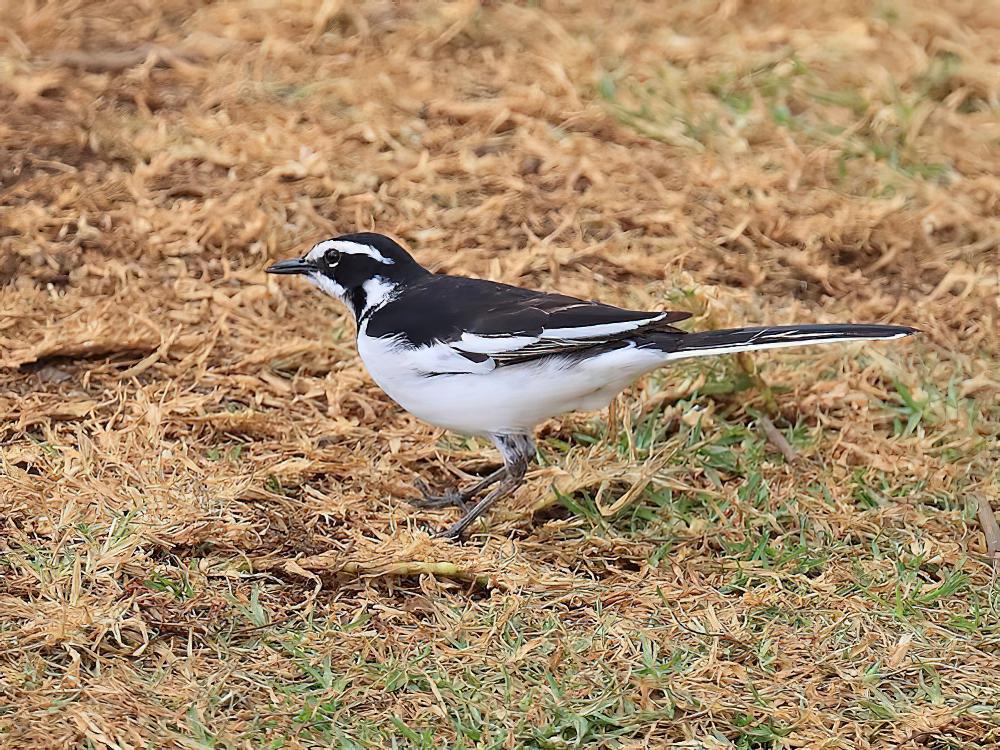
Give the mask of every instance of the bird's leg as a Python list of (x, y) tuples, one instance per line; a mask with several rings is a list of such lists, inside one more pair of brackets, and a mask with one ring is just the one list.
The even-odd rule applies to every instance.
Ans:
[(457, 522), (447, 529), (439, 533), (438, 536), (451, 539), (459, 539), (469, 526), (473, 523), (498, 500), (509, 494), (522, 483), (529, 463), (534, 457), (535, 451), (534, 441), (530, 435), (524, 434), (496, 435), (491, 437), (503, 456), (505, 470), (500, 483), (472, 508)]
[(470, 486), (461, 489), (449, 488), (440, 495), (434, 495), (422, 479), (418, 479), (415, 483), (416, 488), (421, 492), (423, 498), (407, 501), (412, 505), (419, 508), (435, 508), (446, 507), (454, 505), (466, 511), (466, 503), (484, 490), (502, 479), (507, 474), (507, 467), (503, 466)]
[(523, 474), (519, 477), (509, 476), (503, 480), (458, 521), (447, 529), (437, 534), (437, 536), (455, 540), (459, 539), (468, 527), (473, 523), (498, 500), (513, 491), (523, 480)]

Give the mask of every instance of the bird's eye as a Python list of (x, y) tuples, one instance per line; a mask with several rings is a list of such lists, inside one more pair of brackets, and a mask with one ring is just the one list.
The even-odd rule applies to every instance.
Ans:
[(341, 255), (339, 251), (335, 249), (329, 249), (322, 257), (322, 265), (324, 270), (331, 270), (336, 267), (339, 262)]

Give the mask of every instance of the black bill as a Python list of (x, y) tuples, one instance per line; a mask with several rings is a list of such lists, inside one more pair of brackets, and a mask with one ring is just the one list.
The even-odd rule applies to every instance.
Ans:
[(314, 264), (302, 258), (296, 258), (292, 259), (282, 260), (273, 264), (266, 269), (267, 273), (278, 274), (306, 274), (317, 270)]

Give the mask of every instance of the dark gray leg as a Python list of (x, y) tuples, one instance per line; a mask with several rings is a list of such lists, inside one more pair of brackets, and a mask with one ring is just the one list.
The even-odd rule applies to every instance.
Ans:
[(484, 490), (502, 479), (506, 474), (507, 470), (505, 465), (473, 484), (463, 489), (448, 488), (442, 495), (434, 495), (422, 479), (418, 479), (415, 483), (416, 488), (421, 492), (423, 498), (407, 501), (412, 505), (419, 508), (435, 508), (446, 507), (454, 505), (466, 511), (466, 503)]
[(490, 435), (503, 457), (505, 473), (499, 484), (457, 522), (437, 536), (456, 540), (484, 513), (498, 500), (512, 492), (522, 482), (529, 463), (535, 456), (535, 446), (532, 436), (528, 434), (515, 434), (511, 435)]

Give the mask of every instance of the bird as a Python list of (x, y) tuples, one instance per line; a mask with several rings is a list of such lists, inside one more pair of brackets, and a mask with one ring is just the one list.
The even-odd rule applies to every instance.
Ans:
[(464, 514), (438, 535), (456, 541), (497, 501), (513, 492), (524, 480), (527, 469), (536, 456), (534, 429), (547, 419), (567, 412), (600, 410), (642, 375), (681, 359), (784, 347), (854, 341), (899, 339), (918, 332), (914, 327), (880, 324), (799, 324), (688, 332), (674, 326), (692, 315), (682, 311), (641, 311), (480, 279), (432, 272), (422, 266), (395, 239), (373, 232), (357, 232), (321, 240), (302, 256), (275, 262), (265, 270), (271, 274), (299, 275), (346, 306), (357, 323), (357, 350), (373, 381), (397, 404), (424, 422), (458, 433), (489, 438), (502, 456), (502, 466), (470, 486), (434, 495), (421, 479), (416, 482), (422, 498), (409, 501), (418, 508), (459, 507)]

